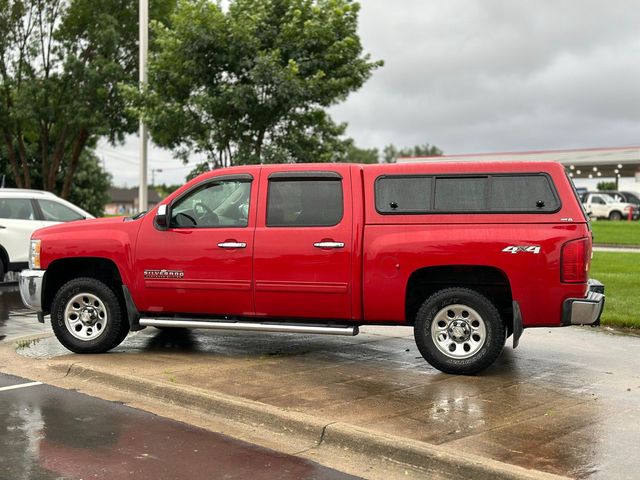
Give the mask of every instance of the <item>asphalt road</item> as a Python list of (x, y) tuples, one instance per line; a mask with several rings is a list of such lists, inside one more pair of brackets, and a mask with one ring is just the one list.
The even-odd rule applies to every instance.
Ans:
[[(138, 480), (186, 479), (193, 480), (218, 478), (231, 479), (346, 479), (354, 477), (324, 467), (304, 459), (279, 453), (119, 404), (98, 399), (79, 393), (29, 381), (22, 378), (0, 374), (0, 479), (14, 480), (85, 479), (113, 479), (134, 478)], [(35, 317), (24, 310), (16, 297), (15, 288), (1, 288), (0, 293), (0, 338), (6, 340), (20, 336), (48, 331), (48, 327), (37, 323)]]

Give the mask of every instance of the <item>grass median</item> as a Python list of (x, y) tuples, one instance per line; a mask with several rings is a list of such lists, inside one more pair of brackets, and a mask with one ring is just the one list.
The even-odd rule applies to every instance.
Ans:
[(618, 221), (599, 220), (591, 222), (594, 235), (594, 242), (597, 244), (636, 245), (640, 246), (640, 221)]
[(640, 253), (594, 252), (590, 276), (600, 281), (605, 285), (606, 300), (604, 312), (602, 316), (602, 323), (607, 325), (623, 327), (640, 328)]

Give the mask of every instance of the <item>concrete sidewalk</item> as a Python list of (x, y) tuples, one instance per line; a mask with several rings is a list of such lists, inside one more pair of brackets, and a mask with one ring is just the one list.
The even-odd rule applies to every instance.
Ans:
[[(637, 375), (635, 359), (613, 374), (583, 367), (583, 357), (575, 352), (600, 351), (592, 346), (596, 337), (617, 345), (621, 343), (589, 329), (562, 329), (527, 331), (517, 352), (507, 348), (495, 366), (479, 377), (459, 377), (442, 374), (428, 366), (418, 353), (409, 328), (365, 328), (363, 334), (354, 338), (265, 334), (250, 334), (146, 330), (131, 337), (112, 354), (87, 356), (69, 354), (51, 337), (29, 346), (23, 340), (19, 356), (5, 345), (0, 351), (0, 370), (81, 390), (226, 433), (290, 453), (298, 454), (353, 474), (371, 478), (387, 478), (399, 469), (405, 478), (420, 478), (427, 474), (439, 478), (551, 478), (554, 474), (578, 477), (625, 478), (633, 452), (617, 453), (615, 448), (603, 448), (603, 431), (609, 429), (627, 445), (639, 445), (637, 429), (621, 434), (622, 424), (636, 425), (640, 418), (637, 397), (624, 391), (627, 376)], [(623, 337), (622, 346), (633, 355), (640, 341), (633, 337)], [(602, 357), (615, 354), (610, 344), (602, 345)], [(624, 407), (598, 400), (607, 397)], [(567, 353), (568, 337), (574, 353)]]

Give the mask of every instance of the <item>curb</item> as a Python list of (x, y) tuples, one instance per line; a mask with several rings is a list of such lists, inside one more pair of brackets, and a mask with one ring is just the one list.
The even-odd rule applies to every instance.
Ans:
[(437, 478), (480, 480), (502, 479), (507, 480), (559, 480), (567, 477), (536, 471), (471, 454), (455, 452), (447, 448), (386, 434), (381, 434), (340, 422), (328, 424), (315, 417), (302, 413), (287, 411), (265, 404), (188, 386), (176, 386), (122, 374), (117, 375), (103, 370), (77, 365), (50, 365), (49, 369), (83, 381), (97, 381), (109, 387), (134, 393), (141, 396), (200, 411), (247, 427), (265, 429), (271, 434), (293, 436), (309, 445), (314, 445), (309, 450), (329, 454), (333, 457), (344, 456), (346, 452), (360, 455), (370, 464), (386, 461), (397, 467), (403, 465), (412, 467)]
[(617, 244), (613, 243), (594, 243), (592, 248), (615, 248), (627, 250), (634, 251), (640, 250), (640, 245)]

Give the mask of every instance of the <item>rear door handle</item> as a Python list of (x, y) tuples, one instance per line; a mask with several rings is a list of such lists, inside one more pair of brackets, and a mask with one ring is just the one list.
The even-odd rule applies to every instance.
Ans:
[(6, 227), (2, 225), (0, 225), (0, 229), (6, 229)]
[(314, 247), (324, 249), (331, 249), (344, 248), (345, 245), (344, 242), (324, 241), (320, 242), (318, 242), (314, 243)]
[(226, 249), (231, 249), (246, 248), (247, 244), (244, 242), (227, 241), (227, 242), (218, 243), (217, 247), (221, 248)]

